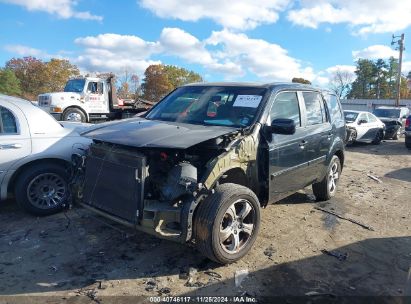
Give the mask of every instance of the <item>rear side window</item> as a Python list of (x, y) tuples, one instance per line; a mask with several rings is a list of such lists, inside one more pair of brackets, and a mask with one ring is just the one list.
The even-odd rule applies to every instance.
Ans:
[(343, 115), (342, 110), (338, 101), (338, 99), (336, 95), (330, 94), (325, 94), (325, 98), (329, 112), (331, 117), (331, 121), (334, 122), (338, 120), (342, 120), (343, 119)]
[(0, 134), (16, 134), (18, 133), (16, 120), (12, 112), (4, 107), (0, 106)]
[(270, 112), (270, 117), (271, 121), (275, 119), (283, 118), (290, 119), (294, 119), (296, 127), (301, 126), (300, 111), (298, 99), (296, 92), (285, 92), (278, 94), (275, 100)]
[(307, 120), (307, 125), (313, 125), (320, 124), (326, 122), (326, 115), (322, 98), (320, 94), (316, 92), (303, 92), (303, 95), (305, 103), (306, 108)]
[(369, 113), (367, 113), (369, 122), (372, 123), (377, 121), (377, 120), (373, 114)]

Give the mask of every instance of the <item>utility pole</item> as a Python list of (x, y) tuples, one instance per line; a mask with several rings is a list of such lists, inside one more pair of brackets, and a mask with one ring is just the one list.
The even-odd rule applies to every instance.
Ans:
[[(396, 99), (395, 105), (398, 107), (400, 102), (400, 96), (401, 80), (402, 60), (404, 48), (404, 33), (400, 35), (402, 36), (396, 36), (392, 35), (392, 40), (391, 45), (398, 44), (398, 48), (395, 49), (398, 50), (399, 50), (399, 58), (398, 73)], [(396, 38), (400, 38), (399, 40), (395, 41)]]

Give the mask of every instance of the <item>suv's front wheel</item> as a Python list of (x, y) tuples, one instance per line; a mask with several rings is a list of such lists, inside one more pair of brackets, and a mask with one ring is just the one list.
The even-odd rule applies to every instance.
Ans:
[(327, 170), (327, 174), (326, 175), (321, 182), (312, 185), (313, 192), (315, 196), (318, 201), (323, 201), (328, 200), (335, 195), (337, 188), (337, 184), (339, 180), (341, 173), (341, 164), (340, 160), (338, 156), (334, 155), (331, 160)]
[(212, 260), (222, 264), (226, 264), (234, 262), (242, 258), (249, 251), (256, 239), (260, 224), (260, 205), (257, 197), (251, 190), (241, 185), (227, 183), (219, 186), (214, 190), (216, 191), (204, 200), (200, 205), (194, 219), (194, 235), (197, 248), (200, 252)]

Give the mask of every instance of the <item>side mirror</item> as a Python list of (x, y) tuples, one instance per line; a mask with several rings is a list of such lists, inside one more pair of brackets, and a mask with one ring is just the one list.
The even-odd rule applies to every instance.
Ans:
[(402, 118), (402, 119), (406, 119), (407, 117), (407, 115), (403, 115)]
[(360, 125), (364, 123), (367, 123), (367, 121), (363, 119), (364, 120), (359, 120), (358, 125)]
[(287, 135), (291, 135), (295, 133), (296, 129), (295, 123), (294, 120), (290, 119), (283, 119), (279, 118), (281, 119), (275, 119), (271, 122), (271, 126), (266, 126), (268, 132), (270, 133)]

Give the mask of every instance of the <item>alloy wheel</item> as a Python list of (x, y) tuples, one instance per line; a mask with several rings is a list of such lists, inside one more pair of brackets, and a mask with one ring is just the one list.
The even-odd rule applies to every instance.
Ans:
[(255, 211), (251, 203), (245, 199), (241, 199), (234, 202), (226, 211), (220, 224), (220, 229), (219, 234), (220, 244), (223, 250), (230, 254), (234, 254), (237, 253), (243, 249), (251, 238), (254, 231), (256, 218)]

